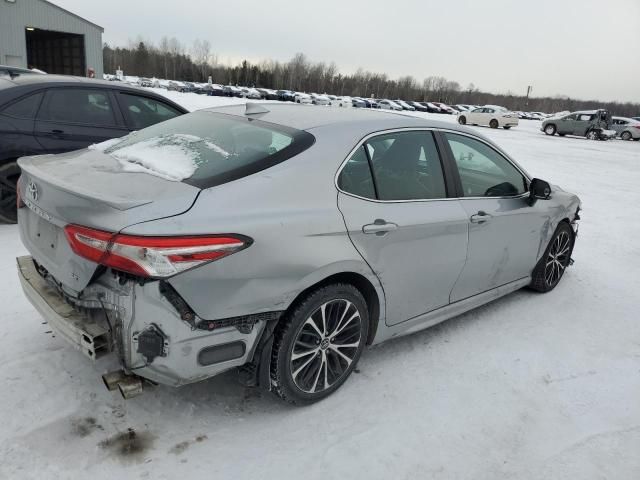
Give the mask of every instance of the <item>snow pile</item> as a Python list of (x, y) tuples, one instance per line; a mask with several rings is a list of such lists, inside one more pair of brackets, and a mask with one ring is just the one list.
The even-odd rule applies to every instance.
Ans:
[(226, 158), (231, 154), (209, 140), (203, 139), (195, 135), (181, 134), (168, 134), (154, 137), (120, 147), (118, 147), (119, 142), (101, 150), (117, 159), (124, 170), (130, 172), (142, 172), (158, 176), (171, 181), (180, 181), (190, 177), (194, 174), (201, 162), (201, 155), (200, 150), (203, 146)]

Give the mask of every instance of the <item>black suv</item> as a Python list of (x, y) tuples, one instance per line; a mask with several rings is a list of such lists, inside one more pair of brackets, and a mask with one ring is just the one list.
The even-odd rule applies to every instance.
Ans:
[(146, 90), (120, 83), (77, 77), (50, 75), (20, 75), (11, 79), (0, 79), (0, 221), (14, 224), (16, 220), (16, 183), (20, 173), (16, 161), (20, 156), (61, 153), (84, 148), (94, 143), (122, 136), (134, 130), (138, 130), (188, 112), (182, 107), (166, 98)]

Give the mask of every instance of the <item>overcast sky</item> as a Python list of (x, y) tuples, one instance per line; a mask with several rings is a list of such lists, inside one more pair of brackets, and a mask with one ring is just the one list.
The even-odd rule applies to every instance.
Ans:
[(533, 85), (533, 96), (566, 95), (576, 98), (640, 102), (640, 0), (326, 0), (318, 2), (283, 0), (202, 1), (174, 0), (52, 0), (57, 4), (104, 27), (103, 40), (113, 45), (124, 45), (140, 36), (157, 44), (163, 35), (174, 36), (189, 48), (196, 38), (208, 39), (221, 62), (269, 59), (287, 61), (297, 52), (303, 52), (313, 61), (335, 61), (342, 72), (351, 73), (359, 67), (393, 76), (412, 75), (420, 81), (427, 76), (436, 75), (457, 81), (465, 88), (471, 81), (482, 90), (525, 94), (527, 85)]

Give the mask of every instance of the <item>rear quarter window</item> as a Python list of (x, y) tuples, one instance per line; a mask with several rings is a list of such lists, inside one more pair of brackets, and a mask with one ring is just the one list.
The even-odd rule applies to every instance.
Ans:
[(43, 95), (43, 92), (38, 92), (19, 99), (11, 103), (2, 109), (0, 113), (15, 117), (31, 119), (35, 117)]

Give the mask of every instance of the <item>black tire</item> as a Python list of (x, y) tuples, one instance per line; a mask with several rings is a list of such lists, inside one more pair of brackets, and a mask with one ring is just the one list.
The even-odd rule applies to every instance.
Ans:
[(461, 125), (466, 125), (466, 117), (464, 116), (460, 116), (458, 119), (458, 123)]
[(586, 139), (591, 140), (598, 140), (599, 138), (599, 134), (597, 130), (592, 130), (594, 129), (587, 131), (585, 135)]
[(563, 137), (567, 134), (563, 133), (559, 133), (557, 134), (561, 137)]
[(17, 209), (16, 205), (17, 199), (17, 193), (16, 189), (17, 181), (20, 175), (20, 169), (15, 161), (12, 161), (0, 166), (0, 222), (4, 223), (15, 224), (17, 221)]
[[(292, 404), (305, 405), (321, 400), (337, 390), (347, 379), (355, 367), (365, 346), (369, 327), (369, 320), (366, 302), (360, 291), (351, 284), (339, 283), (322, 287), (306, 295), (282, 318), (274, 333), (274, 342), (270, 370), (272, 391), (282, 399)], [(296, 359), (291, 358), (298, 347)], [(341, 345), (358, 345), (356, 346), (337, 347)], [(319, 383), (321, 376), (324, 380), (323, 385)], [(344, 318), (350, 319), (344, 324)]]
[(496, 119), (492, 119), (489, 124), (490, 128), (497, 129), (499, 125), (498, 121)]
[(505, 130), (508, 130), (512, 127), (507, 125), (506, 125), (503, 127)]
[(623, 133), (622, 131), (621, 138), (623, 140), (628, 141), (632, 139), (632, 135), (630, 132), (626, 131), (624, 131)]
[(544, 127), (544, 133), (547, 135), (551, 136), (555, 135), (555, 134), (557, 130), (555, 124), (549, 124)]
[(560, 281), (570, 261), (575, 239), (573, 230), (567, 222), (561, 222), (554, 233), (541, 259), (532, 274), (532, 281), (529, 287), (534, 290), (543, 293), (549, 292), (555, 288)]

